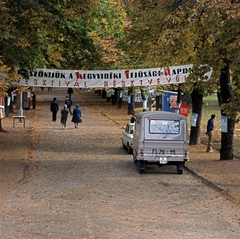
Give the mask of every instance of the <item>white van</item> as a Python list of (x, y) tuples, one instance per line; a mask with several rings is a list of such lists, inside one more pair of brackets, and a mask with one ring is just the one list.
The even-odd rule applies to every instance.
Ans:
[(167, 165), (176, 165), (178, 174), (182, 174), (184, 169), (185, 162), (189, 160), (189, 151), (188, 136), (187, 119), (185, 116), (178, 114), (170, 112), (160, 111), (155, 112), (142, 112), (136, 115), (135, 124), (135, 128), (133, 138), (133, 158), (134, 162), (138, 164), (138, 169), (139, 173), (143, 173), (145, 169), (145, 164), (156, 164), (160, 166)]

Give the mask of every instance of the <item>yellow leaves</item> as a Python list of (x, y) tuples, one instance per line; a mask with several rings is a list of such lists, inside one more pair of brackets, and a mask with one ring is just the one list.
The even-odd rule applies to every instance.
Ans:
[(17, 42), (16, 46), (21, 47), (28, 47), (30, 45), (28, 41), (27, 40), (22, 38), (18, 38), (18, 42)]
[(4, 81), (0, 79), (0, 97), (4, 97), (8, 96), (7, 92), (6, 92), (8, 88), (5, 84), (5, 82)]
[(0, 89), (0, 96), (4, 96), (8, 95), (3, 91), (7, 91), (8, 87), (6, 84), (7, 83), (11, 84), (19, 78), (19, 76), (16, 71), (11, 71), (11, 68), (8, 67), (4, 65), (3, 64), (0, 68), (0, 82), (1, 80)]
[(59, 49), (61, 48), (57, 43), (56, 45), (52, 45), (47, 49), (47, 53), (49, 61), (55, 64), (56, 65), (60, 64), (60, 62), (65, 61), (67, 60), (65, 59), (64, 59), (60, 53)]
[(109, 24), (109, 23), (106, 18), (102, 18), (101, 20), (103, 25), (108, 26)]

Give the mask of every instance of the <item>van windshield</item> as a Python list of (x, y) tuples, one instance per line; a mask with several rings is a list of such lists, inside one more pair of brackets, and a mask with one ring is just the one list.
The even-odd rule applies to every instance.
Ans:
[(156, 134), (167, 134), (165, 133), (172, 134), (179, 134), (180, 130), (180, 121), (178, 120), (155, 120), (151, 119), (149, 123), (150, 123), (149, 132), (149, 133)]

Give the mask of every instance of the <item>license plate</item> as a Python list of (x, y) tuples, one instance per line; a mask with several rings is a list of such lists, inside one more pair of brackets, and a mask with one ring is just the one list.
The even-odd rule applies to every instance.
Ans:
[(176, 150), (170, 150), (156, 149), (152, 149), (152, 151), (151, 155), (154, 156), (159, 155), (163, 155), (167, 154), (174, 155), (176, 154)]

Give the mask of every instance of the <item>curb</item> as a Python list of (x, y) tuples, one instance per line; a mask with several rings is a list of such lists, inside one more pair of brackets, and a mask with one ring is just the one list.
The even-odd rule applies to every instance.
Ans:
[(191, 174), (195, 177), (199, 179), (206, 185), (212, 188), (216, 191), (221, 193), (222, 194), (228, 199), (233, 202), (238, 203), (239, 203), (237, 199), (227, 190), (219, 186), (219, 185), (212, 181), (206, 178), (205, 177), (198, 174), (192, 170), (190, 169), (186, 166), (185, 165), (185, 169)]

